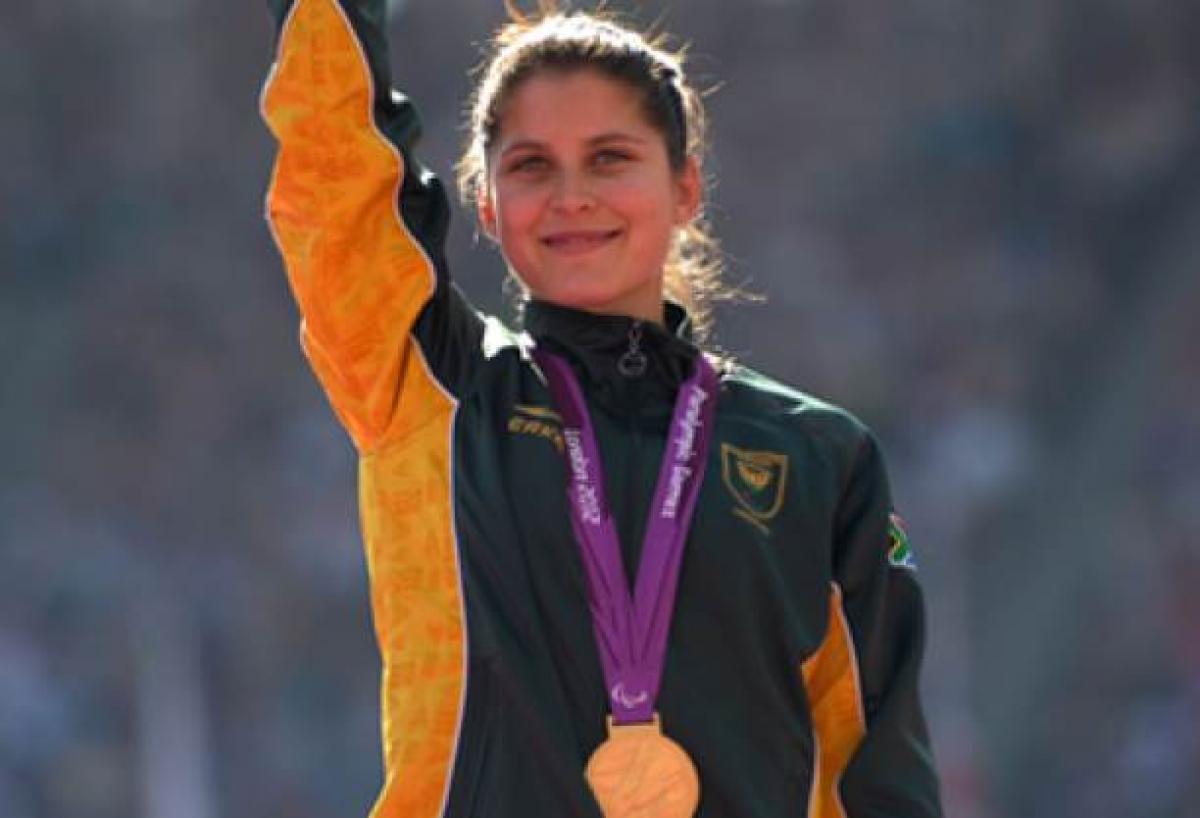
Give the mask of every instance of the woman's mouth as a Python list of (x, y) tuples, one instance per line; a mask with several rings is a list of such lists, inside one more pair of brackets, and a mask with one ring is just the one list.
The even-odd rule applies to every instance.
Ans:
[(562, 231), (549, 234), (541, 238), (542, 245), (554, 251), (569, 254), (580, 254), (599, 248), (618, 236), (622, 232), (618, 229), (610, 230), (582, 230)]

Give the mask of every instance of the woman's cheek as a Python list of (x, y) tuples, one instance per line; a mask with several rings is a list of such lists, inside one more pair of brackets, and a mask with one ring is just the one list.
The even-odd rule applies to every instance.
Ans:
[(510, 227), (512, 233), (531, 229), (536, 221), (539, 210), (538, 203), (540, 199), (536, 186), (513, 187), (503, 193), (498, 199), (498, 213), (501, 220), (501, 228)]
[(497, 201), (498, 236), (500, 252), (522, 281), (533, 289), (537, 289), (540, 283), (537, 273), (535, 259), (537, 252), (537, 225), (540, 211), (539, 198), (532, 189), (511, 189), (498, 192)]
[(603, 188), (603, 198), (612, 208), (629, 216), (640, 220), (657, 221), (661, 215), (660, 210), (668, 203), (660, 188), (642, 174), (628, 174), (609, 180)]

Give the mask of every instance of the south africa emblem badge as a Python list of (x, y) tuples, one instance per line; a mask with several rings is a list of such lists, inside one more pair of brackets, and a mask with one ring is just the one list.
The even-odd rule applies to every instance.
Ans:
[(788, 465), (788, 455), (774, 452), (745, 450), (726, 443), (721, 443), (722, 474), (723, 482), (735, 501), (733, 512), (754, 525), (765, 533), (769, 531), (768, 522), (777, 515), (782, 507), (785, 494)]

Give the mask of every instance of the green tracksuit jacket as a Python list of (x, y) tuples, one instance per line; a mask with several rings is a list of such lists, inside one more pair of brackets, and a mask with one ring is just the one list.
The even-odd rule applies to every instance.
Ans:
[[(390, 91), (382, 0), (272, 0), (279, 27), (276, 61), (263, 95), (263, 113), (280, 146), (268, 196), (268, 217), (301, 312), (303, 349), (360, 454), (360, 501), (374, 621), (382, 662), (382, 717), (386, 775), (374, 817), (600, 818), (582, 770), (605, 733), (606, 697), (588, 609), (580, 554), (569, 525), (560, 425), (544, 382), (528, 355), (532, 342), (551, 346), (573, 363), (590, 403), (627, 567), (635, 564), (674, 396), (695, 355), (681, 309), (668, 308), (669, 329), (532, 302), (519, 333), (475, 312), (448, 280), (443, 248), (449, 210), (443, 186), (413, 158), (419, 125), (410, 102)], [(732, 363), (722, 367), (713, 443), (683, 564), (658, 708), (665, 731), (686, 749), (700, 770), (700, 818), (925, 818), (940, 814), (937, 784), (917, 690), (924, 629), (920, 590), (892, 512), (883, 462), (873, 437), (847, 413)], [(650, 365), (642, 377), (621, 376), (615, 364), (638, 332)]]

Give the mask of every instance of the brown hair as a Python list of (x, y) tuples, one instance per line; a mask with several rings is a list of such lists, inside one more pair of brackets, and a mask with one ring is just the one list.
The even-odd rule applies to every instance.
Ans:
[[(488, 151), (496, 139), (504, 106), (519, 84), (542, 71), (592, 70), (628, 85), (641, 95), (647, 121), (662, 134), (672, 169), (681, 173), (689, 156), (700, 160), (706, 148), (706, 117), (701, 96), (686, 80), (683, 70), (683, 52), (667, 50), (662, 37), (650, 37), (622, 24), (607, 12), (564, 12), (558, 0), (538, 0), (538, 12), (526, 15), (513, 0), (504, 0), (511, 21), (496, 30), (478, 72), (478, 81), (469, 108), (469, 128), (464, 153), (458, 165), (459, 190), (466, 204), (473, 204), (486, 179)], [(739, 294), (723, 286), (721, 279), (723, 266), (720, 248), (701, 212), (677, 233), (664, 269), (664, 289), (667, 296), (689, 309), (698, 341), (703, 341), (711, 327), (711, 303)]]

